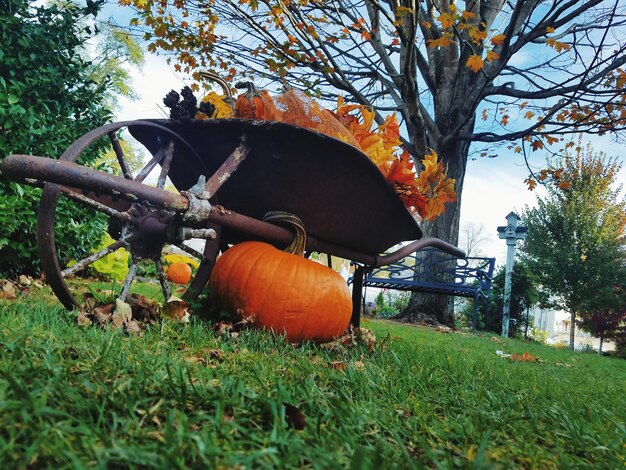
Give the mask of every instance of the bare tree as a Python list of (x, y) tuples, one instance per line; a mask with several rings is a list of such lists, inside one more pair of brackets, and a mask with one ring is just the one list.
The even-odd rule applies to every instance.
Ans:
[(466, 251), (467, 256), (484, 256), (482, 249), (489, 239), (486, 227), (484, 223), (465, 222), (467, 223), (461, 224), (459, 246)]

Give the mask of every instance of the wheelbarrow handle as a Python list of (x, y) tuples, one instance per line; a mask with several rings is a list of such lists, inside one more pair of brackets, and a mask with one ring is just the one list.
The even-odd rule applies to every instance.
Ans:
[(11, 155), (4, 160), (1, 167), (2, 174), (11, 179), (32, 184), (31, 179), (58, 184), (82, 190), (111, 195), (132, 201), (145, 201), (162, 208), (183, 212), (187, 210), (189, 205), (188, 199), (183, 196), (156, 188), (134, 181), (92, 169), (75, 163), (28, 155)]

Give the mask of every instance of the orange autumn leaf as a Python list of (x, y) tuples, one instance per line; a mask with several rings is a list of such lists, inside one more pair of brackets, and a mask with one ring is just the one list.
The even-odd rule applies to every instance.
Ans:
[(514, 361), (521, 362), (534, 362), (538, 360), (538, 357), (534, 355), (530, 354), (526, 351), (522, 354), (517, 354), (515, 353), (510, 356), (510, 359)]
[(571, 47), (571, 46), (565, 43), (561, 42), (558, 41), (553, 38), (548, 38), (546, 42), (546, 44), (550, 47), (554, 48), (558, 53), (560, 53), (564, 51), (568, 51)]
[(544, 148), (544, 145), (542, 141), (538, 139), (536, 139), (531, 143), (532, 149), (535, 151)]
[[(364, 106), (355, 104), (345, 104), (343, 98), (339, 98), (336, 114), (341, 123), (345, 126), (356, 140), (360, 149), (378, 166), (380, 167), (392, 160), (395, 147), (400, 144), (399, 135), (399, 126), (394, 115), (388, 118), (383, 126), (375, 130), (371, 129), (374, 123), (375, 113)], [(356, 111), (360, 114), (360, 118), (350, 113)]]
[(476, 14), (472, 12), (468, 11), (463, 11), (462, 13), (462, 17), (467, 20), (476, 18)]
[(415, 185), (417, 175), (414, 169), (414, 164), (410, 161), (408, 152), (404, 150), (399, 158), (395, 159), (386, 175), (387, 180), (392, 183), (397, 183), (405, 185)]
[(533, 191), (537, 184), (536, 180), (533, 178), (529, 178), (524, 181), (527, 183), (529, 191)]
[(496, 34), (498, 35), (494, 35), (490, 40), (490, 43), (495, 46), (499, 46), (503, 44), (505, 39), (506, 39), (506, 35), (502, 34)]
[(437, 19), (441, 24), (442, 28), (446, 29), (452, 26), (453, 24), (453, 18), (451, 14), (447, 13), (441, 13), (437, 18)]
[(499, 54), (491, 50), (489, 50), (486, 55), (486, 60), (488, 61), (492, 61), (496, 60), (500, 58)]
[(441, 37), (437, 39), (431, 40), (427, 40), (428, 47), (431, 48), (442, 47), (446, 47), (453, 43), (451, 39), (450, 40), (451, 36), (448, 32)]
[(378, 128), (379, 132), (383, 140), (384, 146), (387, 149), (392, 149), (394, 150), (401, 145), (400, 134), (400, 129), (396, 114), (395, 113), (385, 118), (385, 123)]
[(477, 44), (479, 44), (483, 42), (487, 35), (487, 31), (483, 30), (479, 30), (481, 29), (474, 27), (469, 30), (469, 35), (473, 42)]
[(410, 160), (408, 152), (404, 150), (400, 157), (395, 159), (389, 168), (385, 176), (387, 180), (401, 199), (407, 208), (414, 208), (420, 216), (425, 213), (427, 205), (427, 197), (418, 191), (416, 174), (414, 170), (414, 165)]
[(483, 59), (478, 55), (474, 54), (469, 57), (466, 63), (466, 67), (470, 68), (474, 73), (478, 72), (479, 70), (483, 68), (484, 64)]
[(447, 177), (447, 172), (442, 162), (438, 161), (438, 154), (433, 150), (431, 154), (425, 155), (422, 161), (424, 168), (420, 173), (417, 182), (418, 191), (427, 197), (427, 202), (425, 210), (420, 215), (427, 220), (431, 220), (445, 211), (444, 203), (457, 201), (457, 196), (454, 188), (455, 180)]

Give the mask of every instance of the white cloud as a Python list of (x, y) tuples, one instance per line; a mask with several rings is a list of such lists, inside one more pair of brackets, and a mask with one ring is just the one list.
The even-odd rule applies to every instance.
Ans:
[(506, 225), (505, 217), (512, 211), (520, 214), (525, 205), (533, 206), (536, 198), (536, 192), (529, 191), (524, 181), (528, 173), (523, 167), (518, 167), (512, 164), (504, 165), (498, 161), (481, 161), (474, 165), (469, 164), (462, 195), (461, 223), (472, 222), (476, 224), (484, 224), (487, 231), (488, 239), (481, 248), (485, 255), (491, 257), (496, 257), (497, 264), (504, 264), (506, 260), (506, 246), (505, 241), (498, 238), (496, 227)]
[(175, 73), (170, 65), (168, 65), (163, 57), (147, 53), (145, 63), (141, 71), (133, 69), (131, 75), (133, 86), (139, 96), (138, 100), (134, 101), (124, 98), (119, 99), (119, 109), (116, 115), (117, 121), (153, 118), (161, 118), (165, 117), (159, 108), (165, 109), (162, 101), (165, 95), (172, 89), (179, 91), (187, 84), (180, 75)]

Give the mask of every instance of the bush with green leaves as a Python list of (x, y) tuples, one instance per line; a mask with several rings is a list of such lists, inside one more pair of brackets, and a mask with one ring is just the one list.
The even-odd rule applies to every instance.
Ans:
[(385, 292), (379, 292), (375, 299), (376, 309), (376, 316), (379, 318), (390, 318), (399, 314), (408, 304), (410, 297), (410, 293), (397, 291), (386, 290)]
[[(73, 141), (90, 130), (108, 121), (111, 115), (105, 104), (109, 86), (107, 81), (96, 83), (90, 78), (91, 64), (85, 57), (85, 44), (96, 33), (85, 19), (96, 12), (102, 2), (91, 2), (87, 8), (80, 8), (69, 3), (35, 6), (37, 2), (26, 0), (5, 0), (0, 3), (0, 133), (0, 160), (11, 154), (28, 154), (58, 158)], [(38, 270), (38, 251), (36, 245), (36, 216), (41, 190), (0, 179), (0, 275), (36, 274)], [(56, 232), (59, 256), (68, 259), (84, 256), (99, 241), (105, 226), (104, 219), (76, 209), (75, 205), (61, 203), (56, 214), (57, 226), (63, 229)], [(99, 157), (103, 148), (96, 145), (83, 155), (81, 163), (88, 164)]]

